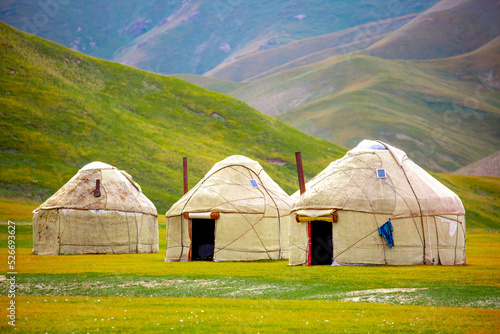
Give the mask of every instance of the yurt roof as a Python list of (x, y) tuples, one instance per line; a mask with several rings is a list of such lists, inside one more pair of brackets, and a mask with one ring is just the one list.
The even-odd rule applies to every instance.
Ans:
[[(157, 211), (154, 205), (142, 192), (141, 188), (132, 178), (128, 173), (108, 164), (96, 161), (86, 165), (80, 169), (76, 175), (72, 178), (53, 195), (37, 208), (33, 211), (56, 209), (106, 210), (111, 211), (144, 213), (146, 214), (157, 215)], [(92, 193), (96, 188), (96, 180), (100, 180), (100, 185), (101, 197), (95, 197)]]
[[(364, 140), (355, 148), (346, 153), (344, 157), (333, 162), (315, 177), (306, 184), (306, 191), (303, 195), (294, 194), (295, 201), (293, 211), (306, 210), (328, 210), (337, 209), (387, 214), (393, 217), (405, 217), (425, 215), (465, 214), (465, 210), (459, 197), (454, 193), (407, 157), (405, 152), (381, 141)], [(377, 169), (383, 169), (379, 175)]]
[(171, 216), (179, 215), (185, 212), (210, 212), (208, 211), (243, 213), (262, 213), (268, 216), (274, 216), (288, 214), (291, 209), (292, 201), (276, 182), (271, 179), (258, 162), (241, 155), (233, 155), (215, 164), (201, 181), (172, 206), (166, 215)]

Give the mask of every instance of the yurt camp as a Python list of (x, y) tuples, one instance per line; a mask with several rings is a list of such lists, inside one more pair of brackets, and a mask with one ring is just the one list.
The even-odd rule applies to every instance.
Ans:
[(132, 178), (129, 174), (110, 165), (100, 162), (94, 162), (85, 166), (59, 190), (34, 211), (33, 224), (33, 252), (40, 255), (110, 253), (159, 253), (157, 211), (154, 205), (142, 192), (141, 188)]
[(173, 205), (167, 213), (167, 244), (165, 261), (186, 261), (190, 260), (221, 261), (243, 261), (275, 259), (288, 256), (288, 227), (292, 202), (289, 196), (271, 179), (258, 162), (236, 154), (216, 163), (200, 182)]
[(305, 185), (305, 191), (300, 195), (296, 193), (289, 232), (290, 252), (289, 265), (375, 264), (400, 265), (434, 264), (453, 265), (466, 263), (466, 239), (465, 210), (459, 197), (408, 158), (405, 152), (380, 141), (364, 140), (342, 158), (334, 162)]

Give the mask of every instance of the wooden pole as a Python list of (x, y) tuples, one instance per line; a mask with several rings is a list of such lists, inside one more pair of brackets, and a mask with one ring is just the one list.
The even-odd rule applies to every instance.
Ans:
[[(306, 190), (305, 185), (303, 168), (302, 161), (301, 152), (297, 152), (295, 153), (296, 159), (296, 163), (297, 167), (298, 177), (300, 193), (302, 195)], [(307, 265), (310, 266), (311, 264), (311, 224), (312, 223), (308, 222), (307, 231), (308, 229), (308, 248), (307, 252), (308, 254)]]
[(187, 157), (183, 157), (183, 177), (184, 193), (185, 195), (188, 191), (188, 170), (187, 161)]
[(299, 184), (300, 194), (302, 194), (306, 191), (305, 186), (303, 168), (302, 161), (301, 152), (297, 152), (295, 153), (296, 159), (296, 163), (297, 167), (298, 177)]

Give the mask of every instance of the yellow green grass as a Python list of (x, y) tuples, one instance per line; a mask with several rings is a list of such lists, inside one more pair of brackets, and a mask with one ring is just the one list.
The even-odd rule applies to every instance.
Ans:
[[(493, 332), (498, 323), (498, 310), (434, 307), (400, 306), (374, 304), (361, 307), (355, 303), (348, 303), (313, 301), (267, 300), (230, 300), (207, 298), (168, 298), (86, 297), (22, 297), (17, 300), (18, 313), (17, 328), (24, 333), (34, 333), (47, 332), (53, 333), (120, 332), (158, 332), (217, 333), (255, 333), (278, 332), (283, 333), (312, 332), (400, 332), (459, 333)], [(12, 328), (2, 326), (3, 332), (17, 332)], [(7, 301), (5, 297), (0, 297), (0, 302), (4, 305)], [(4, 320), (6, 311), (2, 308), (0, 315)]]
[(32, 211), (39, 206), (39, 203), (20, 201), (13, 200), (0, 197), (0, 222), (10, 220), (19, 222), (20, 221), (31, 221), (33, 216)]
[[(41, 256), (31, 255), (31, 225), (16, 225), (16, 237), (22, 247), (16, 249), (17, 288), (16, 293), (16, 326), (19, 332), (138, 332), (170, 331), (203, 332), (302, 332), (308, 331), (346, 332), (414, 332), (445, 333), (494, 332), (499, 324), (500, 304), (500, 233), (469, 230), (467, 248), (468, 264), (464, 266), (405, 266), (289, 267), (286, 261), (234, 262), (215, 263), (211, 262), (164, 262), (165, 238), (165, 225), (160, 223), (160, 254)], [(7, 285), (4, 280), (1, 284), (0, 311), (2, 332), (15, 332), (5, 321), (8, 304)], [(0, 226), (0, 262), (7, 264), (6, 223)], [(10, 278), (4, 264), (0, 274)]]

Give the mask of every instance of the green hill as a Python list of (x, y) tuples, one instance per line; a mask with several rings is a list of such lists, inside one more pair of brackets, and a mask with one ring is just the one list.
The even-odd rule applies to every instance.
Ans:
[[(270, 175), (289, 193), (297, 190), (294, 151), (303, 151), (306, 179), (312, 177), (329, 163), (343, 155), (345, 150), (331, 143), (309, 136), (265, 115), (230, 97), (208, 91), (179, 79), (157, 75), (89, 57), (33, 36), (21, 33), (0, 22), (0, 54), (3, 60), (0, 66), (0, 125), (5, 135), (0, 138), (0, 221), (8, 219), (29, 220), (33, 209), (60, 187), (86, 163), (97, 160), (112, 164), (131, 173), (141, 185), (145, 194), (156, 204), (160, 214), (182, 195), (182, 156), (189, 157), (190, 185), (194, 185), (214, 163), (232, 154), (243, 154), (258, 160)], [(499, 178), (438, 174), (437, 177), (461, 197), (467, 210), (467, 227), (498, 230)], [(284, 166), (271, 164), (265, 161), (276, 157), (287, 162)]]
[(451, 172), (497, 151), (500, 140), (500, 93), (496, 76), (500, 67), (499, 54), (500, 42), (498, 38), (471, 53), (446, 59), (422, 61), (389, 60), (354, 54), (336, 56), (306, 66), (296, 67), (243, 84), (229, 94), (249, 104), (264, 113), (275, 116), (298, 129), (346, 147), (353, 147), (363, 138), (375, 138), (387, 141), (403, 149), (418, 163), (427, 169), (439, 172)]
[(481, 82), (484, 73), (476, 73), (474, 81), (456, 79), (452, 73), (445, 74), (428, 66), (425, 62), (391, 61), (358, 55), (350, 57), (339, 57), (321, 65), (310, 71), (304, 70), (307, 75), (293, 75), (281, 86), (253, 98), (243, 99), (258, 109), (266, 112), (262, 108), (265, 99), (274, 100), (273, 93), (297, 90), (290, 102), (300, 104), (297, 108), (291, 104), (289, 110), (281, 114), (279, 118), (299, 129), (344, 146), (352, 147), (361, 139), (368, 137), (384, 139), (405, 150), (410, 157), (427, 169), (442, 172), (451, 172), (496, 151), (500, 142), (500, 92), (487, 84)]
[[(251, 108), (244, 103), (225, 95), (214, 93), (179, 79), (146, 72), (106, 61), (95, 59), (34, 36), (22, 33), (0, 22), (0, 57), (0, 124), (3, 134), (0, 138), (0, 197), (17, 198), (37, 202), (43, 201), (60, 187), (84, 165), (95, 160), (106, 162), (129, 172), (142, 187), (144, 192), (156, 205), (160, 212), (165, 212), (182, 194), (182, 156), (188, 157), (191, 187), (205, 174), (214, 163), (230, 155), (241, 154), (259, 161), (270, 175), (289, 193), (297, 190), (294, 152), (302, 151), (309, 178), (346, 151), (339, 146), (307, 135)], [(278, 158), (286, 162), (284, 166), (267, 163), (266, 159)]]
[(472, 176), (468, 175), (434, 174), (437, 179), (457, 194), (461, 199), (466, 211), (466, 223), (467, 229), (478, 228), (494, 231), (500, 231), (500, 220), (497, 215), (500, 211), (500, 177)]

